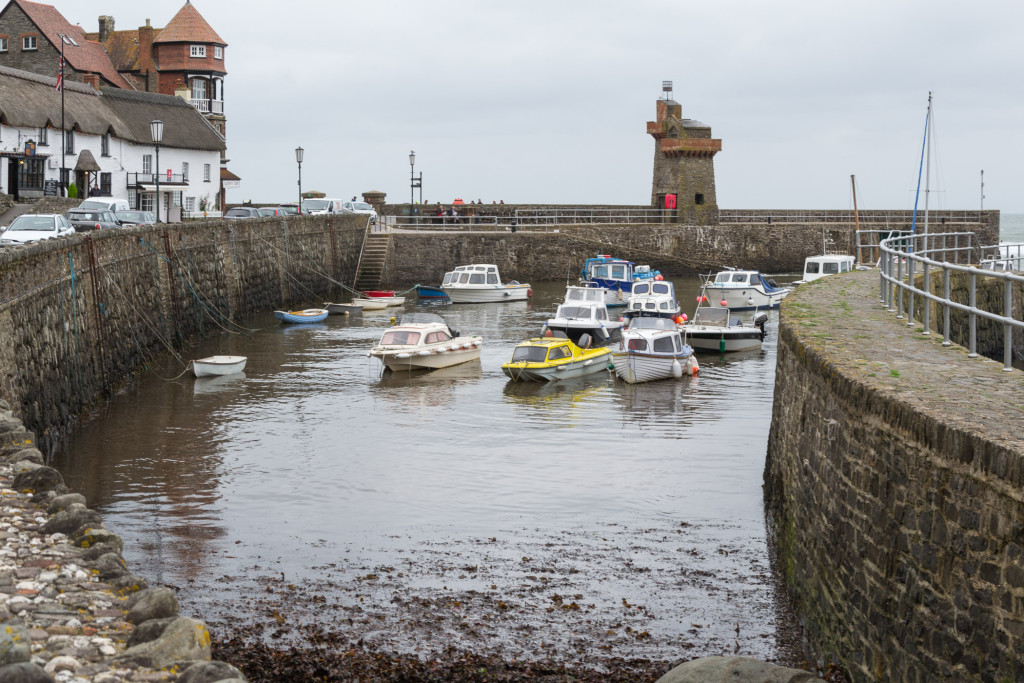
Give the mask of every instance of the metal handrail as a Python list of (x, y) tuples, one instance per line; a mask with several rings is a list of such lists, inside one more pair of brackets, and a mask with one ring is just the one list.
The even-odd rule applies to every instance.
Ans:
[[(896, 222), (905, 223), (912, 220), (912, 210), (862, 210), (857, 212), (851, 211), (807, 210), (763, 210), (719, 209), (719, 221), (725, 223), (759, 222), (776, 223), (889, 223)], [(936, 219), (952, 223), (981, 223), (984, 213), (977, 211), (941, 211), (932, 213)]]
[[(975, 266), (936, 260), (928, 256), (941, 255), (944, 260), (950, 254), (958, 261), (966, 256), (965, 263), (970, 264), (970, 254), (992, 247), (978, 247), (973, 244), (977, 238), (973, 233), (904, 234), (883, 240), (878, 244), (882, 255), (879, 262), (881, 303), (891, 312), (895, 312), (897, 319), (904, 319), (904, 291), (908, 297), (906, 320), (909, 327), (915, 324), (914, 295), (941, 305), (943, 310), (943, 346), (950, 346), (950, 310), (954, 309), (967, 313), (969, 321), (969, 357), (977, 357), (977, 320), (979, 316), (1002, 324), (1004, 337), (1003, 371), (1012, 371), (1012, 333), (1014, 328), (1024, 329), (1024, 321), (1013, 318), (1013, 283), (1024, 283), (1024, 276), (1012, 273), (981, 269)], [(1002, 280), (1004, 289), (1002, 316), (977, 307), (976, 293), (978, 276)], [(968, 295), (970, 303), (964, 304), (950, 300), (950, 273), (964, 273), (969, 275)], [(940, 297), (931, 293), (930, 277), (932, 269), (940, 269), (943, 282), (943, 293)], [(931, 335), (930, 306), (925, 304), (922, 311), (923, 335)], [(922, 288), (916, 286), (915, 270), (918, 264), (922, 268)], [(967, 246), (960, 246), (958, 240), (965, 235), (969, 236)], [(954, 247), (946, 247), (949, 238), (955, 240)]]

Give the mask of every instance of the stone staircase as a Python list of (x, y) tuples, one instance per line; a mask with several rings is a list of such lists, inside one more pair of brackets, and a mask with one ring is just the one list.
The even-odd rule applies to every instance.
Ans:
[(356, 271), (354, 290), (363, 291), (379, 289), (386, 266), (387, 257), (391, 246), (391, 234), (386, 232), (367, 232)]

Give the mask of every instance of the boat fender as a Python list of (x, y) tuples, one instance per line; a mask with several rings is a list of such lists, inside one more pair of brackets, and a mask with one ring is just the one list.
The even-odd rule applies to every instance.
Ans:
[(432, 353), (428, 350), (424, 350), (417, 352), (419, 356), (428, 356)]
[(411, 357), (411, 353), (400, 353), (396, 355), (397, 358), (402, 359), (407, 359)]
[(672, 374), (674, 378), (678, 379), (682, 377), (683, 373), (683, 369), (678, 360), (674, 360), (672, 366)]
[(748, 301), (747, 299), (748, 306), (752, 306), (754, 305), (754, 301), (752, 298), (748, 298)]
[(699, 365), (697, 359), (691, 355), (688, 360), (687, 363), (688, 374), (691, 376), (697, 376), (699, 373)]
[(723, 308), (728, 306), (728, 303), (726, 299), (722, 299), (720, 302), (721, 307), (723, 307)]
[(528, 288), (527, 291), (527, 298), (531, 298), (532, 296), (532, 288)]

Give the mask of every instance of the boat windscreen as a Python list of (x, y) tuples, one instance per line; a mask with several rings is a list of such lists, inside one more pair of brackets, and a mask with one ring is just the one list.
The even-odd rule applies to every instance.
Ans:
[(588, 306), (559, 305), (556, 314), (556, 318), (571, 320), (591, 320), (593, 317), (593, 308)]
[(416, 345), (419, 341), (421, 334), (417, 332), (405, 330), (390, 330), (384, 333), (380, 342), (380, 346), (389, 346)]
[(657, 317), (635, 317), (630, 320), (629, 329), (674, 329), (675, 323), (672, 319)]
[(523, 345), (515, 347), (511, 362), (545, 362), (547, 351), (547, 346), (540, 346)]
[(445, 320), (437, 314), (421, 312), (410, 312), (401, 316), (401, 324), (447, 324)]
[(694, 314), (693, 324), (700, 324), (722, 326), (727, 325), (729, 317), (729, 309), (725, 308), (699, 307)]

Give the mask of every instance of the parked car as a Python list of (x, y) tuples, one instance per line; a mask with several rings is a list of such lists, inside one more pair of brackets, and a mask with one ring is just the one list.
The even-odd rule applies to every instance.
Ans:
[(375, 222), (377, 218), (377, 213), (370, 203), (355, 201), (345, 201), (342, 206), (342, 212), (350, 214), (366, 215), (370, 217), (371, 222)]
[(68, 210), (66, 216), (69, 223), (73, 226), (76, 231), (81, 232), (103, 229), (117, 228), (121, 226), (114, 213), (108, 210), (76, 208)]
[(25, 244), (66, 235), (73, 234), (75, 230), (64, 216), (59, 214), (23, 214), (15, 219), (0, 235), (0, 245)]
[(156, 218), (154, 212), (131, 210), (124, 211), (116, 211), (114, 215), (118, 221), (122, 226), (156, 224)]
[(299, 212), (299, 206), (296, 204), (285, 203), (287, 204), (281, 204), (278, 208), (281, 215), (297, 215)]
[(277, 207), (259, 207), (257, 210), (261, 217), (276, 216), (281, 215), (280, 209)]
[(260, 217), (259, 209), (252, 207), (235, 207), (230, 209), (229, 209), (224, 213), (223, 218), (228, 219), (255, 218)]
[(130, 209), (129, 203), (126, 199), (110, 198), (91, 198), (83, 201), (78, 208), (85, 209), (104, 209), (112, 212), (121, 211), (125, 211)]

